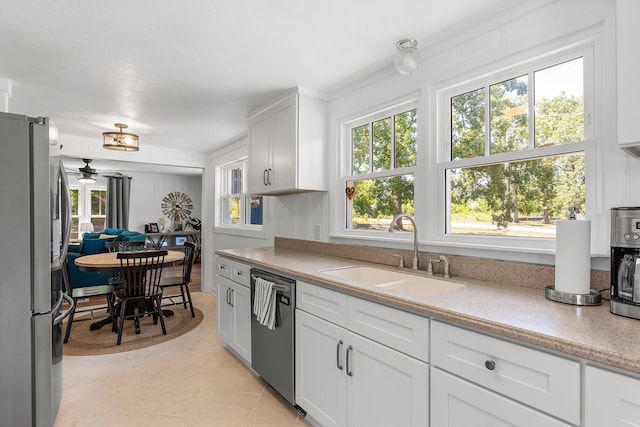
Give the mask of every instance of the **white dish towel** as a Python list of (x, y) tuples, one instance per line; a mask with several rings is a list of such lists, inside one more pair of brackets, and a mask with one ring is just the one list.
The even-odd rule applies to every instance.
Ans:
[(262, 278), (253, 276), (255, 280), (254, 295), (254, 306), (253, 313), (260, 324), (272, 330), (275, 328), (276, 312), (276, 290), (274, 287), (275, 284)]

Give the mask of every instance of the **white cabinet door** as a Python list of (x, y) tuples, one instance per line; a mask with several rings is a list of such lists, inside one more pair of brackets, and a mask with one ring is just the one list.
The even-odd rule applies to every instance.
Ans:
[(347, 419), (347, 402), (345, 378), (345, 371), (346, 331), (342, 328), (300, 310), (296, 310), (296, 373), (295, 384), (296, 402), (299, 406), (305, 409), (309, 415), (325, 427), (336, 426), (345, 426)]
[(268, 188), (267, 181), (268, 170), (270, 167), (270, 155), (271, 151), (270, 144), (270, 124), (271, 116), (267, 111), (258, 116), (254, 117), (249, 124), (249, 138), (250, 142), (249, 147), (250, 148), (249, 161), (250, 165), (248, 185), (249, 183), (249, 192), (259, 194)]
[[(570, 425), (480, 387), (433, 367), (431, 367), (431, 426), (438, 427), (511, 427), (515, 426), (524, 427), (569, 427)], [(608, 426), (608, 424), (601, 424), (600, 427)]]
[(218, 283), (217, 290), (217, 327), (218, 335), (227, 343), (231, 343), (233, 338), (233, 327), (234, 317), (233, 308), (230, 303), (232, 282), (225, 278), (220, 276), (215, 276)]
[(297, 174), (298, 170), (297, 161), (298, 152), (297, 147), (297, 95), (292, 94), (275, 106), (272, 112), (272, 138), (271, 167), (268, 174), (270, 186), (268, 187), (269, 191), (279, 191), (297, 188)]
[(637, 71), (640, 66), (640, 60), (637, 43), (640, 36), (640, 31), (638, 25), (638, 18), (640, 14), (640, 3), (636, 0), (616, 0), (616, 27), (617, 37), (616, 41), (617, 59), (617, 125), (618, 144), (640, 144), (640, 129), (637, 124), (638, 118), (638, 107), (637, 101), (640, 96), (640, 88), (637, 83)]
[(248, 192), (252, 194), (287, 194), (300, 191), (327, 191), (326, 172), (326, 155), (327, 121), (326, 101), (300, 94), (296, 91), (264, 107), (249, 119), (249, 149), (250, 175)]
[(640, 379), (626, 376), (590, 366), (587, 366), (585, 370), (585, 427), (595, 427), (640, 426)]
[(250, 365), (251, 361), (251, 314), (250, 289), (241, 285), (234, 283), (232, 288), (233, 308), (233, 322), (234, 326), (232, 346), (242, 358), (243, 357)]
[(349, 332), (345, 367), (347, 376), (348, 404), (348, 425), (364, 427), (411, 426), (428, 426), (429, 414), (429, 369), (427, 364), (356, 334)]

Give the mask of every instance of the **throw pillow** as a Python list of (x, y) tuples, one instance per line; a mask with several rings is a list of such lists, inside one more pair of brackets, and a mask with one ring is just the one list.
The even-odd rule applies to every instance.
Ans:
[(97, 239), (100, 237), (100, 233), (85, 232), (83, 235), (83, 239), (80, 244), (79, 247), (79, 253), (84, 253), (84, 247), (85, 241), (92, 239)]
[(111, 237), (106, 239), (91, 239), (83, 241), (84, 245), (84, 254), (88, 255), (101, 253), (105, 250), (104, 244), (109, 241), (113, 241), (115, 237)]

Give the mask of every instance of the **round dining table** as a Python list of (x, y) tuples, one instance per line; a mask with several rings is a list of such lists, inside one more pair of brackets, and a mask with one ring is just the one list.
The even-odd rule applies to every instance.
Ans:
[[(104, 273), (116, 272), (120, 271), (120, 261), (117, 257), (118, 252), (108, 252), (82, 256), (75, 259), (75, 263), (81, 271)], [(169, 250), (165, 256), (163, 265), (173, 265), (178, 263), (184, 259), (184, 252), (180, 251)]]
[[(75, 263), (81, 271), (101, 273), (108, 273), (119, 272), (121, 267), (120, 260), (117, 258), (118, 252), (108, 252), (82, 256), (75, 259)], [(169, 250), (164, 258), (163, 266), (170, 265), (174, 265), (184, 260), (185, 252), (179, 251)], [(100, 329), (104, 325), (111, 323), (111, 318), (109, 317), (93, 323), (90, 328), (92, 330)], [(170, 318), (174, 314), (172, 310), (163, 310), (163, 315)]]

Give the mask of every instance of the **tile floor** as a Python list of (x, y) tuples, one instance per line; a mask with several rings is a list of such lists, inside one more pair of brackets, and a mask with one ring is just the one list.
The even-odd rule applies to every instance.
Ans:
[(213, 295), (198, 292), (193, 294), (194, 303), (205, 315), (203, 323), (187, 334), (168, 342), (144, 349), (110, 355), (94, 356), (64, 356), (64, 383), (62, 403), (54, 427), (104, 427), (152, 426), (156, 427), (241, 426), (308, 426), (307, 421), (228, 351), (216, 334), (216, 299)]

